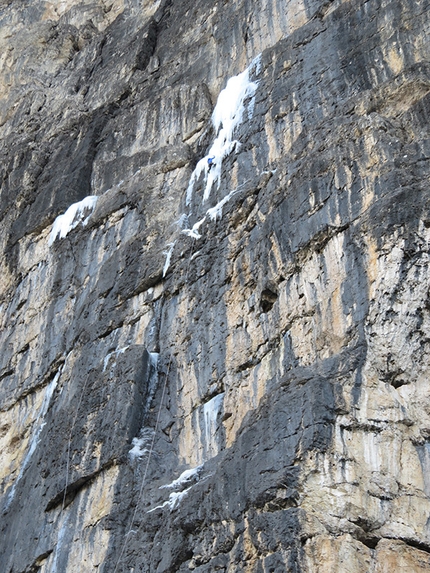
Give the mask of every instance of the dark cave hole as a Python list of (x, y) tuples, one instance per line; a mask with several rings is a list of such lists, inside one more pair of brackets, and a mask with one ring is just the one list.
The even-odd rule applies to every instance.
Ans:
[(260, 302), (260, 306), (261, 310), (265, 313), (269, 312), (272, 308), (278, 297), (278, 294), (269, 289), (264, 289), (261, 294)]

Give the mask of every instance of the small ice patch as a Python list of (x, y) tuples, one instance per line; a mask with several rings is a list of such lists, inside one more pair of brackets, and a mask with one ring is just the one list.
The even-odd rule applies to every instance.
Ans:
[(175, 480), (169, 484), (160, 487), (159, 489), (173, 489), (182, 486), (186, 484), (190, 481), (198, 478), (204, 465), (199, 466), (186, 470)]
[(165, 277), (170, 265), (172, 255), (174, 247), (177, 241), (173, 241), (175, 242), (168, 244), (169, 248), (168, 250), (163, 252), (163, 253), (166, 257), (165, 263), (163, 267), (163, 275), (162, 273), (163, 278)]
[(194, 224), (192, 228), (190, 229), (184, 229), (183, 228), (182, 233), (195, 239), (197, 239), (201, 238), (201, 234), (197, 231), (204, 222), (205, 222), (206, 218), (206, 216), (201, 219), (201, 220)]
[(147, 440), (143, 438), (133, 438), (132, 443), (133, 447), (129, 452), (130, 457), (134, 459), (135, 458), (140, 458), (148, 454), (150, 450), (147, 446)]
[(129, 347), (130, 346), (126, 346), (109, 353), (108, 353), (104, 359), (103, 366), (103, 372), (105, 372), (112, 356), (113, 356), (117, 357), (119, 354), (123, 354)]
[(185, 229), (181, 232), (184, 234), (190, 237), (195, 239), (199, 239), (201, 238), (201, 234), (200, 234), (193, 228), (191, 229)]
[(64, 214), (58, 216), (55, 220), (49, 237), (48, 244), (50, 247), (57, 238), (65, 238), (70, 231), (80, 224), (86, 226), (92, 213), (93, 213), (98, 197), (96, 196), (88, 196), (81, 201), (71, 205)]
[(180, 218), (174, 223), (181, 229), (186, 228), (186, 227), (188, 224), (188, 215), (184, 213), (180, 216)]
[(152, 366), (156, 369), (158, 364), (159, 357), (159, 353), (155, 352), (149, 352), (149, 354)]
[(129, 451), (129, 455), (132, 460), (139, 459), (150, 454), (154, 433), (153, 429), (145, 428), (140, 431), (139, 437), (133, 438), (132, 443), (133, 448)]
[(103, 373), (106, 370), (110, 359), (113, 354), (114, 356), (114, 352), (110, 352), (105, 356), (103, 364)]
[(171, 512), (178, 505), (181, 500), (188, 492), (191, 488), (191, 487), (181, 492), (174, 492), (169, 495), (169, 499), (162, 504), (148, 511), (147, 513), (151, 513), (157, 509), (161, 509), (167, 506), (169, 507)]

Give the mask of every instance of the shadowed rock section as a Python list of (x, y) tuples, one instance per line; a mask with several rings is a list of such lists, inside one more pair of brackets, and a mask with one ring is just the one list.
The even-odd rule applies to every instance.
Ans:
[[(420, 573), (430, 570), (430, 419), (429, 403), (430, 252), (430, 123), (429, 1), (241, 0), (193, 4), (185, 0), (143, 2), (120, 0), (50, 2), (0, 2), (0, 265), (0, 571), (7, 573), (174, 573), (178, 572), (346, 573), (391, 573), (398, 570)], [(62, 237), (50, 238), (55, 219), (89, 196), (91, 208), (63, 227)]]

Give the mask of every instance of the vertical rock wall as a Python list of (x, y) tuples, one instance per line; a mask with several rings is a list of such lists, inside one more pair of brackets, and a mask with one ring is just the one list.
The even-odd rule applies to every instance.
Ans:
[[(2, 253), (0, 279), (0, 571), (7, 573), (168, 572), (420, 573), (430, 571), (429, 244), (430, 105), (429, 6), (428, 0), (289, 1), (272, 0), (190, 3), (185, 0), (66, 2), (0, 2), (0, 237)], [(237, 94), (232, 84), (246, 87), (230, 119), (225, 114)], [(212, 122), (213, 109), (225, 113), (222, 126)], [(215, 152), (215, 166), (210, 172), (205, 157)], [(229, 120), (235, 127), (225, 136)]]

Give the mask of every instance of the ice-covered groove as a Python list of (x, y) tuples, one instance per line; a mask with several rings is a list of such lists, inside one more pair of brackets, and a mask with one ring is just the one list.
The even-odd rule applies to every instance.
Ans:
[(68, 522), (71, 514), (68, 514), (65, 518), (59, 530), (56, 544), (54, 554), (53, 561), (50, 569), (51, 573), (58, 573), (58, 560), (61, 550), (63, 549), (64, 539), (68, 525)]
[[(190, 178), (186, 195), (186, 205), (190, 204), (195, 184), (204, 171), (206, 184), (202, 201), (208, 200), (213, 185), (217, 182), (218, 188), (221, 180), (222, 161), (240, 146), (240, 142), (232, 138), (236, 129), (242, 123), (245, 110), (245, 103), (248, 98), (248, 120), (252, 117), (255, 104), (255, 93), (258, 86), (258, 81), (251, 81), (251, 75), (257, 76), (260, 72), (261, 66), (261, 55), (259, 55), (244, 72), (229, 79), (225, 88), (220, 93), (212, 117), (212, 122), (216, 133), (216, 137), (207, 155), (198, 162)], [(213, 162), (210, 170), (208, 161), (211, 157)]]
[(159, 353), (157, 352), (149, 352), (149, 354), (152, 366), (155, 368), (157, 368), (159, 357)]
[(208, 459), (217, 453), (216, 438), (216, 433), (218, 429), (218, 415), (222, 407), (225, 393), (224, 392), (215, 396), (210, 400), (204, 404), (203, 408), (205, 432), (205, 442), (206, 452), (208, 456)]
[[(131, 460), (140, 459), (145, 456), (150, 455), (151, 451), (151, 445), (154, 434), (153, 430), (143, 426), (140, 431), (138, 437), (133, 438), (132, 443), (133, 448), (128, 451)], [(155, 352), (148, 352), (151, 367), (148, 388), (147, 392), (146, 407), (149, 410), (157, 386), (158, 376), (158, 367), (159, 353)]]
[(86, 226), (92, 213), (96, 205), (98, 197), (96, 196), (88, 196), (81, 201), (73, 204), (72, 204), (64, 214), (58, 216), (55, 220), (48, 240), (48, 244), (50, 247), (57, 238), (65, 238), (70, 231), (80, 224)]
[(45, 424), (44, 419), (46, 415), (55, 389), (61, 374), (62, 368), (60, 368), (53, 379), (46, 388), (41, 407), (34, 423), (35, 427), (30, 442), (29, 448), (25, 457), (21, 465), (19, 474), (13, 484), (7, 498), (6, 509), (9, 507), (15, 495), (17, 485), (21, 480), (35, 450), (39, 441), (40, 434)]
[(146, 407), (149, 411), (151, 404), (154, 397), (158, 382), (158, 369), (159, 353), (155, 352), (149, 352), (151, 367), (148, 386), (146, 403)]
[(168, 245), (169, 249), (168, 250), (163, 252), (163, 253), (166, 257), (166, 259), (163, 268), (162, 276), (165, 277), (170, 265), (171, 258), (176, 241), (173, 242)]
[(186, 470), (175, 480), (169, 484), (161, 486), (159, 489), (173, 489), (183, 485), (190, 481), (191, 479), (198, 478), (203, 468), (203, 464), (196, 467)]

